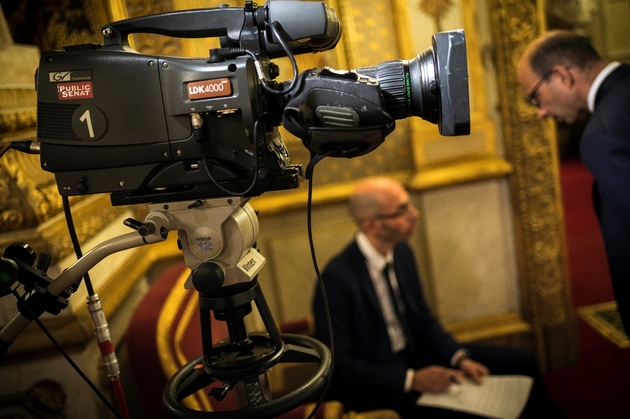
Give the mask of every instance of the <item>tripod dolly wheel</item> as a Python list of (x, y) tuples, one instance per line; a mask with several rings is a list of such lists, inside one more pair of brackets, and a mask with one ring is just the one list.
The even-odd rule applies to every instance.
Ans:
[[(282, 339), (285, 344), (285, 348), (276, 363), (294, 363), (317, 362), (318, 368), (314, 375), (300, 386), (289, 393), (274, 400), (268, 400), (261, 396), (259, 392), (246, 392), (247, 404), (244, 408), (218, 412), (204, 412), (195, 410), (182, 405), (181, 387), (184, 382), (190, 382), (197, 379), (193, 375), (198, 375), (199, 386), (195, 390), (200, 390), (210, 383), (214, 382), (217, 378), (198, 366), (203, 365), (203, 356), (199, 356), (185, 365), (173, 375), (167, 384), (163, 393), (163, 406), (170, 417), (185, 419), (240, 419), (251, 418), (262, 419), (273, 418), (297, 407), (305, 402), (318, 391), (323, 388), (329, 378), (331, 367), (331, 355), (329, 349), (319, 341), (310, 337), (290, 334), (282, 334)], [(237, 380), (242, 381), (246, 379), (244, 375)]]

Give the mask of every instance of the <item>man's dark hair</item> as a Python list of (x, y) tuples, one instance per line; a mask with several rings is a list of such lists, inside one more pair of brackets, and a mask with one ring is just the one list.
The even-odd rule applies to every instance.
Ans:
[(560, 31), (549, 36), (541, 42), (532, 54), (530, 58), (530, 65), (533, 71), (540, 75), (547, 73), (555, 65), (573, 66), (582, 69), (595, 62), (602, 59), (587, 37), (566, 31)]

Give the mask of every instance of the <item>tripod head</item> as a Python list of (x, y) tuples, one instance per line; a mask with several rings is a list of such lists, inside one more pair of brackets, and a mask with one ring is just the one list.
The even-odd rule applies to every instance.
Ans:
[[(220, 287), (249, 282), (257, 276), (266, 261), (254, 247), (259, 229), (258, 219), (252, 207), (245, 198), (232, 197), (151, 205), (147, 221), (168, 224), (170, 228), (179, 230), (179, 245), (183, 253), (186, 266), (193, 271), (191, 280), (186, 283), (187, 288), (195, 287), (201, 293), (208, 294)], [(213, 276), (213, 280), (208, 280), (208, 275)]]

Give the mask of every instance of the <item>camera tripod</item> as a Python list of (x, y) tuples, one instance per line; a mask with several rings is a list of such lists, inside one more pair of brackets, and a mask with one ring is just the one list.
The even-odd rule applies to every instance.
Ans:
[[(331, 367), (330, 351), (325, 345), (310, 337), (279, 333), (257, 279), (265, 260), (254, 247), (258, 232), (258, 218), (246, 198), (216, 198), (212, 199), (149, 205), (150, 211), (144, 222), (126, 220), (125, 224), (137, 230), (106, 241), (92, 249), (45, 287), (48, 295), (54, 299), (61, 295), (90, 269), (107, 256), (116, 252), (165, 240), (170, 230), (178, 230), (180, 247), (186, 264), (192, 272), (185, 286), (198, 290), (203, 354), (185, 365), (170, 378), (163, 393), (163, 406), (170, 415), (177, 418), (208, 418), (219, 417), (227, 419), (255, 418), (266, 419), (285, 413), (305, 402), (327, 384)], [(289, 393), (274, 400), (269, 397), (266, 385), (266, 372), (279, 363), (318, 363), (317, 371), (310, 379)], [(239, 409), (219, 412), (202, 412), (183, 406), (182, 400), (216, 382), (221, 384), (211, 389), (208, 394), (220, 401), (231, 391), (236, 391)], [(20, 312), (0, 332), (0, 339), (9, 345), (32, 320)], [(248, 334), (244, 319), (252, 312), (252, 302), (255, 303), (267, 332)], [(213, 313), (216, 320), (226, 322), (229, 338), (213, 343), (210, 317)]]
[[(206, 417), (237, 418), (271, 418), (288, 411), (304, 402), (325, 384), (331, 363), (329, 350), (320, 342), (309, 337), (297, 335), (280, 335), (256, 277), (265, 260), (252, 247), (257, 236), (258, 224), (257, 218), (250, 205), (231, 198), (210, 200), (193, 204), (193, 208), (179, 209), (169, 207), (170, 215), (188, 228), (184, 231), (180, 230), (180, 243), (188, 266), (195, 266), (188, 281), (198, 292), (203, 354), (187, 364), (169, 380), (163, 394), (163, 405), (167, 412), (176, 418), (202, 418)], [(266, 386), (266, 373), (274, 364), (319, 362), (317, 373), (291, 393), (271, 401)], [(217, 381), (223, 384), (210, 390), (209, 395), (221, 401), (229, 391), (236, 391), (239, 410), (216, 412), (199, 412), (181, 405), (183, 399)], [(244, 318), (252, 312), (251, 302), (255, 303), (267, 333), (247, 333)], [(216, 320), (226, 322), (229, 338), (217, 343), (213, 343), (210, 317), (213, 312)], [(207, 215), (208, 219), (202, 228), (192, 225)], [(225, 235), (223, 242), (215, 235), (219, 227)], [(211, 253), (219, 251), (219, 255), (210, 259)]]

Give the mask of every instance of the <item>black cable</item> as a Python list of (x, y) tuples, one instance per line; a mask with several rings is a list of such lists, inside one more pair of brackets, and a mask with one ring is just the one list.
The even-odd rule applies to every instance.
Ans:
[[(70, 365), (114, 414), (117, 418), (124, 419), (123, 417), (109, 401), (105, 397), (89, 378), (78, 366), (67, 353), (36, 315), (30, 309), (21, 295), (15, 290), (11, 291), (18, 301), (20, 306), (40, 328)], [(82, 254), (73, 221), (67, 196), (62, 196), (63, 206), (64, 212), (74, 249), (78, 259), (82, 258)], [(12, 143), (0, 153), (0, 159), (9, 149), (13, 149), (31, 154), (39, 154), (39, 147), (33, 144), (32, 140)], [(89, 296), (95, 295), (88, 273), (84, 277)], [(76, 291), (80, 283), (80, 281), (69, 288), (72, 292)]]
[[(320, 161), (328, 155), (326, 154), (322, 155), (314, 155), (311, 159), (306, 170), (306, 176), (309, 181), (308, 189), (307, 210), (307, 227), (311, 256), (319, 288), (322, 294), (322, 298), (326, 315), (330, 342), (331, 360), (331, 366), (329, 375), (327, 378), (322, 394), (318, 400), (316, 405), (307, 419), (313, 418), (323, 402), (331, 382), (331, 378), (334, 368), (335, 353), (334, 346), (334, 340), (327, 296), (317, 261), (313, 237), (312, 226), (312, 206), (313, 176), (314, 166)], [(333, 152), (327, 153), (332, 154)]]
[(261, 114), (254, 124), (254, 155), (255, 159), (254, 176), (251, 183), (247, 189), (241, 192), (237, 192), (231, 191), (225, 188), (216, 181), (210, 172), (206, 157), (202, 154), (204, 153), (202, 140), (198, 140), (200, 143), (200, 151), (202, 155), (202, 162), (206, 173), (215, 186), (227, 194), (233, 196), (244, 196), (252, 190), (258, 181), (260, 167), (259, 166), (258, 144), (259, 126), (260, 121), (265, 117), (272, 115), (272, 114), (264, 112), (266, 113)]
[[(290, 60), (292, 68), (293, 78), (287, 87), (283, 90), (277, 90), (267, 85), (263, 77), (260, 80), (261, 84), (268, 93), (279, 95), (283, 95), (292, 91), (297, 83), (298, 73), (298, 65), (292, 52), (281, 35), (278, 28), (281, 25), (276, 21), (275, 21), (267, 25), (272, 28), (272, 31), (277, 38), (286, 55)], [(228, 50), (230, 54), (235, 54), (239, 55), (246, 54), (250, 56), (254, 62), (258, 63), (258, 56), (252, 51), (239, 48), (232, 48)]]
[(307, 228), (311, 255), (317, 279), (318, 286), (322, 294), (322, 300), (324, 307), (324, 311), (326, 314), (326, 321), (329, 335), (331, 356), (331, 366), (330, 373), (321, 396), (314, 409), (309, 416), (308, 419), (312, 418), (323, 402), (331, 382), (331, 377), (334, 369), (335, 351), (334, 338), (328, 300), (316, 257), (315, 249), (312, 230), (312, 208), (313, 176), (315, 165), (325, 158), (333, 154), (341, 152), (342, 155), (352, 155), (359, 151), (355, 148), (344, 150), (332, 150), (321, 155), (313, 154), (306, 168), (305, 175), (309, 182), (307, 204)]
[[(259, 116), (254, 125), (254, 153), (256, 160), (253, 180), (249, 187), (244, 191), (240, 192), (231, 191), (225, 188), (216, 181), (209, 170), (207, 159), (203, 155), (203, 142), (201, 138), (196, 138), (200, 145), (200, 150), (202, 154), (202, 163), (206, 172), (212, 183), (222, 191), (232, 196), (244, 196), (250, 192), (257, 183), (259, 173), (258, 150), (258, 143), (257, 139), (258, 133), (258, 126), (263, 117), (272, 114), (264, 113)], [(283, 90), (277, 90), (273, 89), (267, 85), (264, 79), (260, 80), (261, 84), (266, 91), (273, 94), (286, 94), (293, 90), (297, 82), (298, 74), (298, 67), (294, 56), (279, 32), (278, 26), (281, 25), (276, 21), (269, 24), (274, 34), (291, 62), (293, 74), (293, 78), (287, 88)], [(247, 54), (256, 62), (259, 60), (255, 53), (249, 50), (233, 48), (229, 50), (229, 54)], [(195, 130), (195, 135), (201, 137), (200, 127)]]
[[(62, 196), (63, 208), (70, 236), (77, 259), (79, 259), (83, 256), (76, 232), (75, 226), (73, 220), (70, 208), (69, 200), (67, 196)], [(93, 287), (88, 273), (86, 272), (83, 277), (84, 278), (87, 290), (89, 296), (95, 295)], [(77, 283), (73, 284), (70, 288), (72, 292), (75, 292), (78, 288), (80, 284), (80, 279)]]
[[(62, 196), (64, 212), (69, 232), (77, 258), (78, 259), (82, 259), (82, 250), (77, 235), (70, 208), (69, 200), (67, 196)], [(92, 297), (96, 295), (91, 281), (88, 272), (86, 272), (83, 277), (85, 282), (88, 296)], [(75, 292), (78, 288), (80, 284), (80, 280), (79, 280), (69, 288), (71, 292)], [(125, 404), (120, 403), (119, 405), (123, 408), (124, 413), (127, 414), (126, 407), (126, 401)], [(92, 387), (94, 391), (98, 393), (98, 389)], [(115, 396), (119, 396), (118, 391)], [(60, 347), (57, 348), (62, 351)], [(95, 328), (97, 325), (95, 322)], [(113, 410), (115, 414), (117, 412)], [(122, 388), (120, 390), (122, 393)]]
[(281, 26), (276, 20), (268, 25), (271, 27), (273, 33), (277, 38), (286, 55), (289, 59), (291, 63), (292, 67), (293, 74), (293, 78), (287, 88), (283, 90), (275, 90), (270, 88), (263, 83), (264, 88), (271, 93), (276, 94), (285, 94), (291, 92), (294, 88), (297, 81), (298, 75), (298, 67), (294, 56), (292, 52), (282, 37), (277, 26)]
[(31, 140), (27, 140), (25, 141), (18, 141), (10, 143), (9, 145), (0, 152), (0, 159), (8, 150), (12, 149), (29, 154), (39, 154), (40, 150), (39, 143)]
[(24, 298), (15, 290), (13, 290), (13, 294), (17, 299), (21, 306), (36, 323), (66, 360), (79, 375), (92, 389), (97, 395), (116, 416), (118, 418), (123, 419), (123, 417), (118, 413), (116, 409), (105, 397), (89, 378), (78, 366), (66, 352), (34, 313), (30, 309), (26, 304)]

